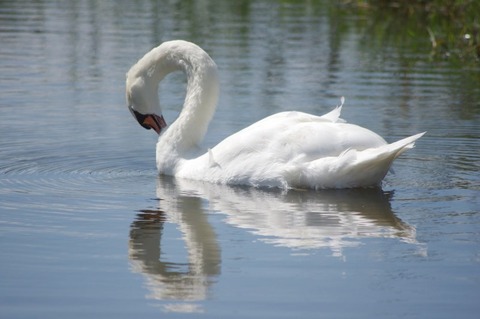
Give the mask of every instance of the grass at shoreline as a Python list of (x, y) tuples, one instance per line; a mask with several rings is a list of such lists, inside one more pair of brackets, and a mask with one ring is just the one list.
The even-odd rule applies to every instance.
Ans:
[(422, 37), (430, 43), (432, 59), (442, 59), (457, 60), (468, 63), (480, 63), (480, 1), (470, 0), (414, 0), (408, 1), (400, 0), (396, 1), (388, 0), (348, 0), (343, 2), (347, 7), (354, 8), (358, 12), (365, 15), (369, 19), (378, 21), (384, 19), (395, 25), (392, 29), (400, 33), (405, 32), (413, 37)]

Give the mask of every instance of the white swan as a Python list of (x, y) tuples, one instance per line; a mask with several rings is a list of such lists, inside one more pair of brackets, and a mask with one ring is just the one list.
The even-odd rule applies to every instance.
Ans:
[[(283, 112), (265, 118), (230, 136), (208, 151), (200, 151), (198, 147), (205, 134), (216, 107), (219, 89), (219, 84), (216, 64), (205, 51), (193, 43), (177, 40), (163, 43), (146, 54), (127, 72), (126, 87), (126, 97), (129, 109), (140, 124), (147, 129), (153, 128), (160, 136), (157, 145), (156, 160), (159, 173), (179, 177), (216, 183), (286, 188), (345, 188), (378, 186), (388, 171), (394, 159), (407, 149), (412, 148), (414, 143), (424, 132), (387, 145), (384, 139), (375, 133), (359, 126), (345, 123), (340, 117), (341, 105), (322, 117), (299, 112)], [(164, 131), (167, 125), (162, 115), (158, 95), (158, 83), (168, 74), (177, 70), (183, 71), (187, 77), (187, 90), (183, 107), (177, 119)]]

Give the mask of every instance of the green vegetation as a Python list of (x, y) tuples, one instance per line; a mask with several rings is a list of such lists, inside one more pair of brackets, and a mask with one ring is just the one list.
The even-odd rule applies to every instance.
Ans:
[(391, 32), (397, 33), (397, 37), (408, 37), (429, 43), (432, 59), (445, 59), (458, 60), (463, 62), (478, 63), (480, 59), (480, 1), (476, 0), (387, 0), (345, 0), (344, 5), (349, 8), (354, 9), (359, 13), (365, 15), (366, 20), (371, 24), (373, 23), (383, 29), (383, 33), (378, 31), (377, 27), (373, 27), (373, 32), (383, 34), (388, 37), (392, 37)]

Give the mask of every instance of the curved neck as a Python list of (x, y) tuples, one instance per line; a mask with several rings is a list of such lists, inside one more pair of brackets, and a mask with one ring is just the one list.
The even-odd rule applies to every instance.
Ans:
[(214, 115), (218, 99), (219, 85), (217, 70), (215, 63), (211, 59), (205, 52), (201, 51), (202, 55), (194, 55), (180, 60), (180, 69), (187, 75), (187, 85), (186, 94), (182, 110), (176, 120), (160, 139), (159, 142), (164, 139), (173, 146), (181, 153), (197, 146), (203, 139), (207, 131), (209, 123)]
[(152, 60), (153, 65), (150, 67), (155, 84), (154, 92), (157, 96), (158, 85), (161, 80), (168, 74), (177, 70), (183, 71), (187, 77), (187, 87), (184, 104), (179, 116), (165, 132), (159, 137), (159, 144), (164, 143), (163, 147), (177, 151), (180, 155), (197, 146), (203, 139), (207, 131), (209, 123), (213, 116), (217, 104), (219, 87), (217, 69), (217, 67), (208, 54), (199, 47), (191, 43), (180, 41), (165, 42), (156, 49), (160, 50)]
[(180, 70), (186, 74), (188, 84), (183, 108), (178, 118), (159, 138), (159, 143), (164, 143), (168, 150), (174, 149), (181, 153), (197, 145), (202, 141), (215, 110), (218, 98), (219, 84), (216, 65), (207, 53), (195, 44), (185, 41), (177, 40), (163, 43), (149, 52), (134, 65), (128, 72), (126, 81), (127, 101), (139, 114), (152, 114), (161, 115), (161, 111), (158, 93), (159, 84), (169, 73)]

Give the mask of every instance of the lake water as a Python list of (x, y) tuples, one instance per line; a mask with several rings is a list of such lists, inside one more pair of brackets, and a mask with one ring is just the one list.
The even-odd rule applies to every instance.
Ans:
[[(428, 36), (406, 37), (385, 34), (383, 27), (365, 17), (320, 2), (258, 1), (9, 1), (0, 3), (0, 317), (5, 318), (405, 318), (477, 318), (480, 311), (480, 74), (479, 64), (466, 66), (431, 58)], [(155, 133), (140, 128), (125, 107), (124, 74), (142, 55), (163, 41), (177, 38), (194, 41), (208, 51), (219, 66), (222, 87), (218, 110), (205, 141), (206, 147), (255, 121), (276, 112), (293, 109), (318, 114), (328, 112), (345, 96), (343, 119), (372, 129), (389, 141), (428, 130), (414, 149), (401, 156), (394, 165), (395, 174), (387, 175), (382, 190), (296, 191), (285, 192), (213, 185), (157, 176), (155, 165)], [(186, 85), (180, 73), (169, 77), (159, 90), (168, 123), (178, 114)]]

